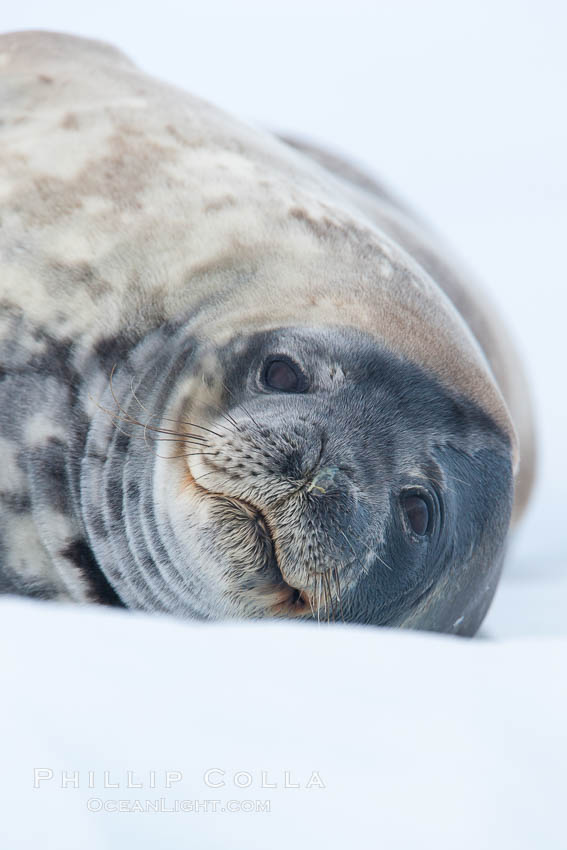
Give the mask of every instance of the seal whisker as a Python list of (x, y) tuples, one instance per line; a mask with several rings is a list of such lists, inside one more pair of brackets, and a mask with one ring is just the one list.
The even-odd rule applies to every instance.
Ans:
[[(195, 423), (186, 423), (184, 424), (189, 424), (189, 426), (194, 428), (198, 428), (212, 434), (220, 439), (224, 438), (223, 437), (223, 436), (212, 429), (199, 425)], [(226, 426), (222, 426), (220, 427), (224, 427)]]
[(212, 452), (195, 452), (193, 453), (184, 453), (178, 456), (179, 457), (191, 457), (205, 455), (213, 455), (216, 453)]
[[(143, 423), (124, 410), (116, 396), (113, 387), (113, 376), (118, 364), (114, 364), (109, 380), (111, 394), (118, 408), (125, 420), (132, 424), (137, 425), (151, 431), (170, 434), (180, 436), (185, 436), (185, 432), (175, 431), (171, 429), (160, 428), (149, 424), (150, 419), (158, 419), (161, 421), (166, 421), (179, 423), (211, 433), (222, 440), (222, 435), (211, 429), (193, 422), (184, 422), (180, 420), (169, 417), (164, 417), (157, 414), (150, 414), (138, 398), (131, 386), (131, 391), (136, 401), (145, 412), (149, 414), (149, 420)], [(202, 437), (200, 435), (190, 435), (196, 438)], [(207, 439), (203, 436), (202, 439)]]
[[(184, 420), (177, 420), (171, 419), (167, 420), (167, 417), (163, 417), (164, 420), (177, 422), (183, 425), (187, 425), (190, 427), (198, 428), (209, 432), (222, 439), (224, 435), (219, 434), (215, 431), (211, 429), (193, 422), (189, 422)], [(220, 423), (216, 423), (219, 427), (223, 428), (230, 433), (234, 433), (233, 428), (232, 430), (228, 428), (224, 424)]]
[(334, 620), (334, 606), (332, 598), (328, 573), (326, 570), (323, 574), (323, 577), (325, 585), (325, 604), (327, 616), (327, 622), (329, 623), (332, 616)]
[[(242, 409), (251, 420), (257, 428), (259, 433), (261, 433), (261, 429), (259, 425), (254, 418), (242, 403), (235, 400), (236, 405), (242, 408)], [(223, 381), (222, 384), (226, 391), (230, 393), (234, 400), (235, 399), (234, 394), (226, 384)]]
[(185, 437), (151, 437), (151, 441), (155, 443), (160, 442), (167, 442), (191, 445), (195, 447), (200, 446), (206, 448), (211, 448), (210, 444), (204, 441), (196, 440), (189, 435)]
[[(361, 544), (371, 555), (376, 557), (389, 571), (393, 571), (393, 568), (384, 561), (378, 554), (375, 549), (372, 549), (366, 544), (362, 540), (358, 539), (357, 542)], [(344, 536), (347, 541), (356, 559), (360, 562), (345, 533), (343, 531), (339, 532)], [(349, 531), (352, 526), (352, 523), (348, 529)]]
[(312, 617), (314, 618), (315, 617), (315, 613), (313, 605), (312, 595), (308, 593), (306, 593), (307, 598), (310, 608)]
[[(199, 447), (206, 448), (211, 448), (210, 444), (199, 440), (195, 440), (188, 436), (183, 438), (163, 437), (154, 437), (152, 434), (148, 439), (146, 444), (150, 447), (150, 444), (155, 444), (159, 442), (165, 442), (176, 443), (182, 445), (186, 445), (195, 448)], [(127, 435), (132, 439), (136, 439), (138, 438), (143, 439), (143, 435), (135, 434), (136, 433)]]
[(148, 425), (132, 420), (132, 424), (145, 427), (154, 433), (160, 433), (180, 438), (181, 439), (190, 439), (200, 441), (204, 444), (208, 442), (205, 436), (197, 434), (192, 434), (182, 431), (178, 432), (170, 429), (166, 429)]
[(356, 541), (361, 544), (368, 552), (372, 556), (376, 557), (389, 571), (393, 572), (393, 567), (391, 566), (380, 557), (375, 549), (372, 549), (369, 547), (362, 541), (359, 539)]
[(391, 572), (393, 572), (393, 568), (388, 564), (375, 552), (376, 553), (374, 553), (378, 560)]
[[(456, 496), (456, 491), (448, 486), (445, 482), (442, 482), (435, 478), (430, 475), (428, 480), (436, 484), (442, 489)], [(468, 487), (469, 482), (461, 481), (461, 479), (456, 478), (452, 476), (455, 480), (467, 485)]]
[(199, 441), (205, 445), (207, 441), (205, 436), (197, 434), (190, 434), (186, 432), (180, 432), (169, 429), (153, 426), (148, 423), (144, 423), (128, 415), (119, 416), (101, 406), (99, 407), (116, 420), (131, 425), (142, 428), (146, 431), (150, 431), (153, 433), (164, 434), (179, 438), (181, 440), (193, 440)]
[(216, 470), (212, 470), (212, 471), (203, 474), (196, 477), (192, 475), (193, 481), (197, 481), (207, 476), (216, 472)]
[(146, 422), (146, 423), (140, 421), (128, 415), (118, 416), (102, 407), (100, 408), (108, 413), (119, 421), (139, 427), (155, 433), (159, 433), (173, 436), (185, 439), (190, 439), (199, 440), (205, 442), (206, 438), (205, 436), (196, 434), (190, 434), (186, 432), (176, 431), (170, 429), (153, 426)]
[(327, 604), (327, 622), (335, 622), (335, 601), (331, 583), (331, 574), (329, 569), (324, 571), (325, 593), (328, 603)]
[(187, 455), (182, 453), (183, 454), (173, 455), (162, 455), (155, 452), (155, 456), (165, 460), (170, 460), (179, 459), (187, 457)]
[(134, 388), (134, 378), (132, 375), (130, 388), (131, 390), (131, 395), (142, 410), (146, 413), (149, 418), (144, 425), (144, 436), (149, 426), (149, 422), (153, 419), (160, 418), (161, 421), (175, 422), (176, 423), (192, 427), (203, 428), (195, 423), (187, 422), (183, 420), (174, 419), (170, 417), (161, 417), (157, 414), (151, 414), (150, 412), (140, 400)]
[(238, 423), (228, 412), (224, 412), (220, 406), (210, 401), (202, 402), (203, 406), (209, 406), (213, 408), (224, 418), (231, 424), (232, 424), (237, 431), (242, 431)]
[(342, 596), (340, 584), (340, 577), (339, 570), (336, 564), (334, 567), (334, 573), (337, 597), (341, 619), (342, 619), (343, 623), (346, 622), (343, 611), (342, 602)]
[(108, 413), (115, 428), (122, 434), (130, 439), (132, 435), (127, 432), (120, 427), (121, 420), (113, 415), (111, 411), (108, 411), (103, 408), (101, 408), (104, 412)]
[(156, 455), (165, 459), (177, 459), (190, 457), (199, 456), (202, 454), (215, 454), (211, 452), (207, 452), (185, 453), (183, 452), (177, 455), (166, 455), (164, 456), (160, 455)]
[[(108, 414), (115, 428), (121, 433), (129, 439), (135, 439), (137, 435), (134, 435), (125, 431), (121, 426), (122, 420), (114, 415), (112, 412), (107, 410), (100, 405), (98, 405), (102, 411)], [(185, 455), (169, 456), (165, 456), (161, 455), (155, 451), (148, 441), (145, 434), (144, 434), (143, 438), (147, 448), (157, 457), (164, 459), (172, 459), (184, 456)], [(180, 442), (186, 442), (179, 440), (164, 440), (162, 441)], [(157, 442), (161, 441), (158, 437), (151, 442)]]
[[(100, 410), (109, 416), (115, 427), (122, 433), (133, 440), (137, 435), (124, 431), (118, 424), (126, 424), (131, 425), (149, 430), (155, 433), (163, 433), (175, 435), (175, 439), (152, 437), (152, 442), (167, 441), (200, 445), (207, 447), (210, 445), (202, 435), (193, 435), (180, 433), (152, 427), (126, 416), (119, 416), (96, 401), (95, 403)], [(144, 434), (142, 438), (147, 442), (147, 433)]]
[[(180, 425), (184, 425), (208, 431), (218, 437), (222, 439), (223, 436), (210, 429), (196, 423), (180, 419), (156, 415), (153, 415), (149, 417), (163, 421), (174, 422)], [(161, 429), (166, 433), (185, 433), (183, 432), (177, 432), (167, 429)], [(230, 429), (220, 423), (217, 423), (231, 433)], [(202, 435), (194, 435), (196, 438)], [(136, 424), (144, 424), (140, 423), (136, 422)], [(152, 427), (148, 425), (148, 429)], [(205, 437), (201, 438), (205, 440)]]
[[(362, 564), (350, 541), (343, 530), (340, 530), (340, 534), (344, 537), (351, 551), (354, 556), (355, 562), (359, 564), (363, 568)], [(372, 551), (371, 549), (367, 551)], [(364, 543), (361, 545), (365, 545)], [(349, 528), (350, 530), (350, 525)], [(363, 541), (358, 541), (361, 542)]]
[[(119, 416), (98, 404), (101, 409), (115, 419), (119, 419), (119, 421), (134, 425), (157, 433), (162, 433), (182, 437), (190, 436), (195, 438), (205, 440), (206, 438), (201, 435), (188, 435), (183, 432), (179, 432), (150, 425), (148, 422), (144, 423), (134, 417), (123, 408), (116, 396), (113, 385), (113, 377), (118, 364), (114, 364), (109, 379), (109, 386), (112, 397), (121, 415)], [(203, 427), (194, 424), (193, 427)], [(222, 436), (212, 432), (220, 438)]]
[(134, 388), (134, 376), (131, 377), (130, 387), (132, 396), (139, 406), (146, 414), (151, 415), (147, 409), (138, 397)]
[[(125, 431), (121, 426), (123, 420), (116, 416), (110, 411), (99, 405), (100, 409), (104, 412), (108, 414), (115, 428), (121, 433), (129, 439), (136, 439), (137, 435)], [(171, 455), (164, 456), (156, 452), (148, 440), (146, 433), (139, 438), (144, 440), (146, 447), (157, 457), (168, 460), (188, 456), (185, 454), (175, 456)], [(153, 443), (162, 442), (172, 442), (191, 445), (197, 447), (188, 439), (155, 438), (150, 441)], [(197, 443), (197, 445), (204, 445), (206, 448), (208, 444)], [(201, 451), (195, 454), (205, 454)], [(206, 454), (215, 454), (213, 452), (207, 452)], [(127, 424), (133, 424), (128, 421)]]
[[(138, 404), (143, 411), (147, 413), (148, 412), (142, 403), (139, 399), (134, 389), (134, 376), (132, 376), (130, 384), (131, 394), (134, 399)], [(143, 434), (146, 445), (148, 447), (147, 438), (147, 422), (144, 426)], [(112, 380), (112, 374), (111, 377)], [(113, 395), (114, 398), (114, 392)]]

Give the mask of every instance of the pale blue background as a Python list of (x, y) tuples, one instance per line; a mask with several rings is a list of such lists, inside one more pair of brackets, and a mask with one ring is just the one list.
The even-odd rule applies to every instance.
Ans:
[(567, 420), (565, 346), (567, 195), (567, 50), (567, 5), (555, 1), (458, 3), (441, 0), (397, 0), (393, 2), (296, 2), (223, 1), (195, 2), (115, 2), (81, 3), (58, 0), (12, 4), (2, 1), (0, 29), (45, 28), (68, 31), (109, 40), (121, 47), (146, 70), (196, 92), (244, 118), (318, 141), (348, 154), (381, 176), (436, 227), (500, 304), (527, 362), (538, 410), (541, 463), (538, 490), (528, 518), (514, 544), (508, 564), (508, 577), (563, 571), (567, 557), (566, 444)]

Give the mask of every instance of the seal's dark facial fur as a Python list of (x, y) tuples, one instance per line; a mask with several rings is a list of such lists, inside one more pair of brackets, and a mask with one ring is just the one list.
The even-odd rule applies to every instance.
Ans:
[[(498, 575), (513, 498), (509, 442), (496, 425), (466, 399), (450, 395), (433, 378), (349, 329), (331, 331), (288, 329), (259, 334), (230, 345), (220, 354), (224, 385), (225, 416), (211, 417), (205, 449), (192, 451), (187, 461), (200, 487), (241, 501), (258, 511), (262, 519), (257, 535), (272, 538), (258, 557), (274, 561), (285, 582), (298, 593), (288, 599), (302, 615), (378, 624), (401, 624), (412, 617), (430, 627), (472, 633), (479, 624)], [(282, 372), (279, 378), (292, 384), (279, 391), (266, 382), (266, 366), (273, 362), (290, 362), (302, 378), (297, 384)], [(254, 585), (252, 568), (233, 577), (235, 594), (240, 583), (247, 591)], [(427, 512), (426, 527), (414, 529), (407, 507), (420, 510)], [(467, 596), (468, 604), (455, 600), (448, 584)], [(294, 613), (283, 604), (275, 613)]]

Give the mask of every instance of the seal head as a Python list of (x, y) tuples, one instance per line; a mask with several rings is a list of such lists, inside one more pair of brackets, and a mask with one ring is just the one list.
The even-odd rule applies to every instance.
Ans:
[[(182, 368), (189, 381), (164, 381), (156, 398), (155, 367), (142, 379), (123, 367), (113, 376), (112, 402), (94, 415), (82, 468), (83, 514), (97, 560), (125, 604), (207, 618), (284, 616), (416, 627), (470, 634), (477, 629), (494, 591), (502, 560), (514, 494), (510, 439), (476, 404), (448, 390), (422, 369), (391, 353), (359, 330), (336, 327), (287, 327), (249, 334), (239, 332), (218, 349), (205, 343), (181, 354)], [(164, 408), (169, 412), (160, 422), (149, 413)], [(176, 388), (172, 397), (163, 397), (164, 386)]]
[[(502, 558), (512, 503), (513, 478), (508, 439), (476, 405), (449, 392), (420, 369), (384, 349), (363, 334), (335, 327), (305, 330), (289, 327), (232, 342), (219, 355), (225, 390), (219, 400), (230, 419), (219, 416), (207, 418), (216, 434), (207, 434), (202, 449), (188, 451), (187, 464), (196, 487), (236, 500), (236, 517), (242, 503), (255, 514), (238, 535), (227, 535), (221, 561), (233, 565), (228, 592), (231, 603), (250, 615), (264, 615), (280, 578), (294, 591), (271, 610), (374, 624), (410, 624), (449, 631), (458, 620), (462, 631), (474, 631), (482, 618)], [(245, 564), (237, 566), (243, 552), (247, 553)]]

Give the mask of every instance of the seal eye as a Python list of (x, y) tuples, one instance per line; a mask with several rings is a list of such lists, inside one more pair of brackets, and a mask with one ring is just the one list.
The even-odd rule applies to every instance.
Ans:
[(402, 496), (402, 504), (409, 526), (414, 533), (419, 536), (425, 536), (430, 528), (431, 510), (427, 500), (422, 496), (415, 493), (410, 493)]
[(274, 359), (269, 362), (264, 371), (264, 381), (266, 385), (273, 389), (285, 392), (299, 392), (302, 390), (301, 383), (301, 375), (297, 368), (286, 360), (280, 359)]

